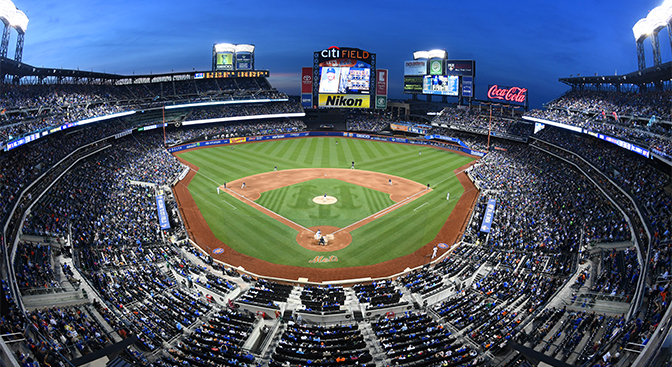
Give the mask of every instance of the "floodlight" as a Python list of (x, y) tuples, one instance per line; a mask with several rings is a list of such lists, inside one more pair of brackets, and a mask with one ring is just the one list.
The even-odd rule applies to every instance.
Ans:
[(428, 59), (429, 57), (429, 52), (427, 51), (417, 51), (413, 53), (414, 60), (415, 59)]
[(222, 43), (218, 44), (215, 44), (215, 51), (219, 53), (220, 52), (234, 52), (235, 50), (235, 46), (234, 44), (226, 43)]
[(29, 20), (25, 13), (20, 10), (16, 9), (15, 12), (14, 16), (10, 23), (10, 25), (16, 29), (20, 32), (25, 33), (27, 28), (28, 22)]
[(666, 16), (665, 9), (660, 6), (651, 10), (645, 19), (648, 19), (650, 26), (650, 33), (655, 32), (667, 26), (667, 21)]
[(632, 30), (636, 41), (638, 41), (642, 39), (642, 38), (646, 38), (650, 33), (651, 31), (651, 27), (648, 19), (646, 18), (642, 18), (633, 26)]
[(235, 52), (246, 52), (253, 53), (255, 48), (255, 46), (254, 45), (244, 44), (237, 44), (239, 45), (235, 45)]
[(4, 23), (10, 25), (11, 27), (12, 20), (16, 11), (16, 7), (15, 6), (11, 1), (7, 0), (0, 0), (0, 18)]
[(447, 57), (447, 53), (445, 50), (441, 50), (435, 49), (436, 50), (432, 50), (428, 51), (428, 55), (430, 59), (435, 58), (446, 59)]

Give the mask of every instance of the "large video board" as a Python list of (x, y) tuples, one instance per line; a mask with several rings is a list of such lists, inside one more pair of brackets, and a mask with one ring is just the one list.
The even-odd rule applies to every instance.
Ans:
[(370, 65), (358, 64), (359, 67), (331, 67), (333, 66), (320, 67), (320, 74), (319, 93), (334, 93), (357, 94), (370, 94)]
[(423, 77), (422, 92), (424, 94), (442, 95), (451, 96), (459, 96), (459, 76), (433, 75), (427, 75)]
[(375, 55), (363, 50), (333, 46), (314, 53), (313, 68), (313, 101), (317, 102), (317, 106), (323, 108), (369, 108), (371, 104), (371, 97), (376, 93), (372, 89), (376, 78)]

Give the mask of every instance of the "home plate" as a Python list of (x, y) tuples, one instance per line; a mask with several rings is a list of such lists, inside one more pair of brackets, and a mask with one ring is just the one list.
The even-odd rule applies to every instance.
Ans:
[(331, 196), (317, 196), (312, 199), (314, 203), (322, 205), (328, 205), (336, 203), (338, 201), (335, 197)]

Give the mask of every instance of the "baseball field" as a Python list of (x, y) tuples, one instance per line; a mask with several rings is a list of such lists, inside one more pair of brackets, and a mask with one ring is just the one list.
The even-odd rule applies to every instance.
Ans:
[[(308, 268), (345, 268), (377, 264), (410, 254), (434, 240), (465, 190), (453, 171), (471, 162), (474, 158), (439, 149), (366, 140), (330, 137), (276, 140), (196, 149), (178, 153), (178, 157), (198, 169), (187, 187), (201, 215), (214, 236), (226, 246), (216, 249), (212, 243), (203, 247), (208, 253), (221, 254), (226, 262), (226, 252), (231, 250), (269, 263)], [(319, 230), (327, 240), (326, 246), (320, 246), (313, 234)]]

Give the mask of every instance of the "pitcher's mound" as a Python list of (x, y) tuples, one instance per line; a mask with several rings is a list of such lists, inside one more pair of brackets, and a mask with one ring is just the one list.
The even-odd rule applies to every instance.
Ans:
[[(313, 251), (324, 252), (336, 251), (347, 247), (352, 241), (352, 237), (348, 231), (340, 231), (336, 233), (333, 233), (340, 228), (329, 226), (317, 226), (299, 232), (296, 239), (299, 245), (305, 248)], [(328, 239), (326, 242), (326, 246), (319, 245), (319, 241), (315, 238), (315, 233), (320, 229), (323, 236)]]
[(312, 199), (314, 203), (322, 205), (328, 205), (336, 203), (338, 201), (335, 197), (331, 196), (326, 196), (326, 198), (323, 196), (317, 196)]

